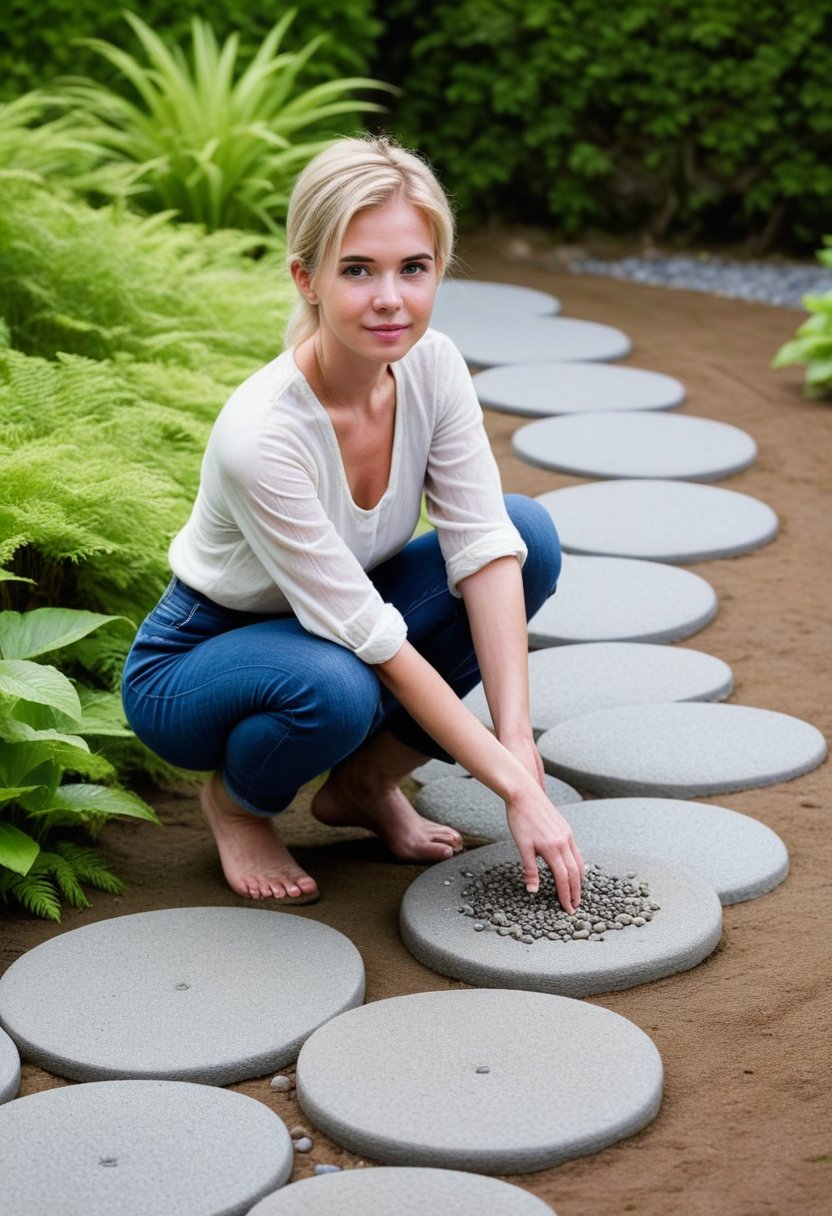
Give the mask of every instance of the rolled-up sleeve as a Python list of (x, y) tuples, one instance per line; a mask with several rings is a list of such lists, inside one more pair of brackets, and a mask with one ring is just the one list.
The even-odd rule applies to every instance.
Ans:
[(515, 556), (522, 565), (527, 555), (526, 547), (506, 511), (498, 469), (483, 423), (482, 411), (468, 369), (456, 348), (449, 341), (439, 346), (436, 370), (436, 414), (425, 485), (428, 518), (436, 528), (447, 570), (449, 590), (458, 597), (458, 583), (500, 557)]

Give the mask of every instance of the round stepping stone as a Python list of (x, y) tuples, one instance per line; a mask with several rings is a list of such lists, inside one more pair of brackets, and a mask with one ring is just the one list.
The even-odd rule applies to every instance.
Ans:
[(348, 1149), (384, 1163), (470, 1170), (485, 1174), (506, 1174), (542, 1169), (600, 1149), (639, 1130), (656, 1115), (662, 1098), (662, 1063), (654, 1044), (638, 1027), (605, 1008), (534, 992), (471, 990), (420, 993), (376, 1001), (333, 1020), (307, 1041), (298, 1060), (298, 1096), (303, 1108), (321, 1130)]
[(433, 327), (442, 330), (445, 324), (452, 324), (456, 321), (464, 321), (474, 313), (496, 313), (501, 316), (509, 315), (529, 317), (533, 316), (554, 315), (561, 312), (561, 302), (554, 296), (545, 292), (519, 285), (488, 281), (460, 279), (443, 279), (438, 290), (431, 321)]
[[(529, 655), (529, 678), (531, 723), (536, 736), (549, 730), (564, 720), (604, 708), (641, 703), (720, 700), (732, 693), (733, 675), (730, 667), (720, 659), (696, 650), (629, 642), (597, 642), (537, 650)], [(466, 706), (490, 728), (492, 723), (483, 685), (479, 684), (463, 699)]]
[(530, 647), (547, 647), (572, 643), (611, 641), (632, 641), (664, 643), (688, 637), (707, 625), (717, 613), (718, 603), (714, 590), (706, 580), (691, 571), (657, 562), (611, 557), (593, 557), (565, 554), (557, 593), (549, 598), (529, 622), (528, 633)]
[(789, 866), (788, 851), (779, 836), (758, 820), (720, 806), (673, 799), (651, 798), (595, 799), (593, 801), (564, 807), (563, 814), (570, 824), (582, 854), (591, 857), (605, 849), (628, 849), (694, 870), (713, 887), (723, 905), (750, 900), (771, 891), (787, 877)]
[(10, 1101), (16, 1097), (19, 1089), (20, 1079), (20, 1059), (15, 1042), (0, 1028), (0, 1104)]
[(571, 363), (563, 361), (498, 366), (476, 373), (473, 380), (480, 403), (485, 407), (508, 413), (546, 416), (564, 414), (580, 414), (622, 410), (662, 410), (674, 408), (685, 400), (685, 388), (676, 378), (640, 368), (590, 363)]
[(499, 934), (490, 926), (475, 932), (476, 920), (459, 912), (468, 878), (500, 862), (520, 860), (513, 842), (505, 839), (436, 864), (417, 878), (406, 890), (400, 909), (400, 932), (405, 945), (418, 961), (442, 974), (476, 986), (524, 989), (577, 997), (630, 988), (695, 966), (711, 953), (720, 940), (722, 924), (721, 904), (714, 890), (696, 872), (627, 850), (600, 848), (583, 860), (601, 865), (608, 874), (620, 876), (633, 872), (649, 885), (649, 897), (661, 907), (648, 924), (608, 933), (601, 939), (553, 941), (544, 938), (528, 944)]
[(46, 941), (16, 960), (0, 979), (0, 1021), (26, 1058), (57, 1074), (82, 1081), (124, 1077), (156, 1077), (223, 1085), (275, 1071), (295, 1059), (302, 1042), (319, 1024), (363, 1000), (364, 970), (359, 952), (345, 936), (328, 926), (292, 914), (255, 909), (223, 908), (183, 908), (143, 913), (96, 922)]
[(683, 479), (706, 482), (719, 480), (752, 465), (757, 457), (757, 444), (745, 431), (722, 422), (683, 415), (628, 413), (602, 413), (545, 418), (522, 427), (514, 434), (512, 442), (514, 453), (531, 464), (579, 476), (607, 478), (650, 478)]
[(3, 1180), (3, 1208), (11, 1216), (44, 1216), (45, 1212), (71, 1216), (145, 1216), (149, 1212), (194, 1216), (221, 1216), (247, 1212), (254, 1202), (283, 1185), (293, 1170), (292, 1142), (284, 1123), (262, 1103), (237, 1093), (192, 1083), (136, 1080), (89, 1083), (45, 1090), (0, 1107), (0, 1174)]
[(599, 481), (552, 491), (537, 497), (556, 523), (563, 548), (568, 552), (628, 557), (684, 563), (743, 554), (768, 543), (775, 537), (779, 521), (769, 506), (749, 496), (725, 488), (668, 480), (632, 480)]
[[(413, 800), (417, 810), (429, 819), (455, 828), (460, 832), (493, 840), (506, 838), (510, 835), (506, 821), (505, 803), (498, 795), (473, 778), (441, 777), (425, 784)], [(545, 781), (547, 795), (557, 807), (580, 801), (582, 796), (570, 786), (547, 775)]]
[(479, 367), (488, 367), (500, 364), (563, 361), (607, 361), (624, 357), (630, 353), (631, 343), (628, 337), (618, 329), (602, 324), (573, 318), (529, 316), (480, 311), (444, 324), (443, 330), (454, 342), (468, 362)]
[(371, 1169), (344, 1171), (321, 1178), (306, 1179), (293, 1184), (262, 1200), (249, 1212), (248, 1216), (353, 1216), (366, 1216), (370, 1213), (394, 1213), (398, 1216), (423, 1216), (431, 1210), (456, 1216), (482, 1216), (488, 1212), (506, 1216), (553, 1216), (553, 1209), (539, 1198), (520, 1188), (496, 1179), (461, 1171), (412, 1167), (378, 1167)]
[(436, 759), (430, 759), (424, 764), (412, 771), (410, 775), (418, 784), (423, 785), (431, 781), (446, 777), (465, 778), (471, 775), (464, 767), (456, 763), (449, 763)]
[(658, 705), (639, 705), (601, 710), (565, 721), (541, 736), (537, 743), (548, 771), (582, 788), (610, 797), (630, 795), (686, 798), (759, 787), (794, 778), (818, 766), (826, 756), (826, 743), (822, 734), (810, 724), (785, 714), (739, 705), (683, 703)]

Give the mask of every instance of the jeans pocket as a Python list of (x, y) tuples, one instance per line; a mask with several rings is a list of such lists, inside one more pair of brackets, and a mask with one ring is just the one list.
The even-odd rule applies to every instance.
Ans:
[(190, 622), (200, 607), (200, 601), (194, 593), (174, 576), (159, 601), (146, 618), (147, 623), (180, 630)]

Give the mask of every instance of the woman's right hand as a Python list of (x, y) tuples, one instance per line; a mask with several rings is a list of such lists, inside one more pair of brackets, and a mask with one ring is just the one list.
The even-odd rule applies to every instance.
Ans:
[(579, 907), (584, 869), (584, 863), (569, 825), (541, 789), (530, 781), (523, 791), (506, 803), (508, 825), (521, 858), (526, 889), (532, 894), (539, 889), (538, 855), (546, 862), (552, 874), (559, 900), (567, 913), (572, 915)]

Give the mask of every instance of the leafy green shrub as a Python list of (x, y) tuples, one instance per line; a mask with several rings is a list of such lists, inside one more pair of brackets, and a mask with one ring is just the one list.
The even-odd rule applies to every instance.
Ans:
[(468, 221), (490, 216), (555, 225), (570, 235), (596, 224), (616, 231), (646, 225), (658, 236), (691, 235), (708, 226), (712, 236), (753, 237), (761, 248), (781, 234), (815, 244), (828, 222), (832, 180), (832, 2), (826, 0), (633, 0), (625, 5), (606, 0), (394, 0), (384, 9), (389, 24), (380, 53), (386, 76), (405, 90), (392, 120), (396, 131), (429, 155)]
[(354, 124), (357, 113), (382, 110), (380, 104), (355, 98), (355, 91), (388, 87), (365, 77), (336, 78), (301, 91), (297, 78), (318, 49), (323, 36), (313, 39), (299, 52), (286, 52), (281, 45), (296, 12), (289, 10), (267, 35), (247, 69), (237, 75), (238, 33), (231, 34), (220, 48), (211, 27), (195, 16), (192, 22), (190, 63), (178, 43), (170, 47), (133, 13), (124, 14), (142, 46), (146, 64), (112, 44), (97, 39), (89, 44), (131, 85), (131, 99), (91, 79), (65, 83), (64, 92), (77, 104), (77, 134), (100, 148), (102, 163), (135, 167), (136, 196), (148, 211), (169, 210), (186, 221), (203, 223), (209, 230), (232, 227), (276, 231), (287, 204), (291, 183), (301, 167), (331, 141), (333, 118)]
[[(0, 96), (10, 97), (53, 81), (62, 74), (101, 76), (105, 66), (79, 39), (100, 38), (121, 43), (125, 34), (120, 4), (104, 5), (100, 0), (9, 0), (0, 6)], [(325, 80), (341, 74), (367, 74), (381, 25), (374, 13), (374, 0), (317, 0), (300, 6), (294, 32), (300, 43), (324, 32), (330, 36), (318, 55), (307, 66), (305, 74), (309, 80)], [(133, 6), (146, 23), (176, 42), (189, 34), (191, 16), (197, 15), (213, 26), (219, 38), (239, 29), (243, 47), (252, 53), (287, 8), (284, 0), (179, 0), (172, 6), (168, 0), (136, 0)]]
[[(805, 380), (805, 396), (812, 398), (832, 395), (832, 290), (820, 296), (806, 296), (803, 301), (806, 308), (813, 315), (799, 326), (793, 339), (783, 345), (775, 357), (772, 367), (779, 368), (792, 364), (803, 363), (807, 365)], [(824, 237), (826, 248), (818, 252), (817, 257), (822, 264), (832, 269), (832, 237)]]
[(0, 900), (16, 901), (37, 915), (60, 921), (62, 899), (77, 908), (90, 906), (82, 883), (118, 894), (124, 887), (95, 849), (79, 844), (72, 834), (80, 828), (93, 838), (112, 815), (159, 823), (154, 811), (141, 798), (115, 784), (115, 770), (104, 757), (90, 750), (86, 736), (130, 736), (115, 695), (77, 687), (55, 667), (39, 661), (41, 656), (67, 646), (109, 622), (111, 618), (87, 612), (46, 608), (26, 613), (0, 612)]

